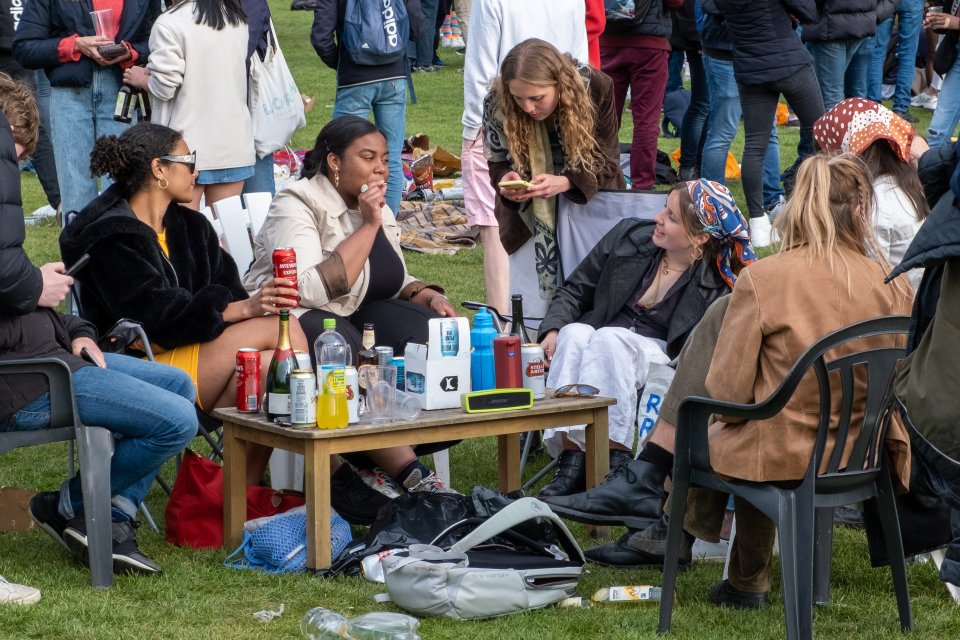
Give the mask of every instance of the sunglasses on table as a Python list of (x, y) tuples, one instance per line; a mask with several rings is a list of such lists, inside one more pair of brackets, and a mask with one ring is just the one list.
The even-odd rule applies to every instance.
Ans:
[(187, 165), (188, 170), (192, 173), (195, 171), (196, 163), (196, 151), (192, 151), (190, 154), (182, 155), (171, 155), (161, 156), (158, 160), (169, 162), (183, 164)]
[(593, 397), (599, 394), (599, 388), (586, 384), (567, 384), (556, 389), (553, 395), (554, 398), (567, 397)]

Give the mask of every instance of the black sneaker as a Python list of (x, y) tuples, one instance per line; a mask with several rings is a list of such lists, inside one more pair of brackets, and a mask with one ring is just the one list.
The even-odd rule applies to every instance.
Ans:
[[(160, 567), (140, 550), (135, 535), (135, 529), (139, 527), (139, 523), (124, 521), (112, 521), (112, 547), (113, 571), (116, 575), (137, 573), (145, 575), (158, 575), (161, 571)], [(88, 545), (85, 521), (70, 520), (70, 525), (64, 530), (64, 539), (72, 553), (84, 562), (88, 562)]]
[(742, 591), (732, 586), (727, 579), (714, 584), (709, 593), (709, 601), (717, 606), (745, 610), (756, 610), (768, 606), (769, 600), (767, 592), (754, 593)]
[(59, 492), (52, 491), (50, 492), (40, 492), (31, 498), (28, 508), (29, 515), (36, 525), (65, 548), (70, 550), (64, 539), (64, 532), (67, 526), (67, 522), (60, 514), (58, 509), (59, 503)]
[(365, 526), (369, 526), (373, 524), (381, 507), (389, 503), (391, 499), (386, 495), (369, 487), (359, 475), (347, 464), (342, 464), (331, 478), (330, 490), (331, 494), (331, 503), (334, 510), (350, 524)]
[(908, 111), (897, 111), (896, 114), (911, 124), (916, 124), (920, 121), (918, 118)]

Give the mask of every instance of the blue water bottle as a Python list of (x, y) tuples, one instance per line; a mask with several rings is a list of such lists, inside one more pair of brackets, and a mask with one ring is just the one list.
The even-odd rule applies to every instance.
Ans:
[(493, 318), (489, 311), (482, 308), (474, 315), (474, 327), (470, 333), (472, 347), (471, 360), (471, 368), (472, 390), (477, 391), (495, 388), (495, 370), (493, 348), (493, 340), (498, 335), (493, 326)]

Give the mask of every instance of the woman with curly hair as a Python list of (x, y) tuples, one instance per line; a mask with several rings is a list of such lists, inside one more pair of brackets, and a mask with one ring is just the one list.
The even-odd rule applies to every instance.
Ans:
[[(587, 203), (600, 188), (626, 188), (619, 166), (618, 121), (614, 101), (612, 80), (597, 69), (581, 64), (541, 39), (528, 39), (515, 46), (502, 62), (501, 70), (484, 102), (483, 118), (484, 144), (491, 183), (499, 194), (495, 209), (502, 243), (510, 258), (511, 292), (532, 291), (535, 273), (537, 296), (527, 296), (527, 312), (541, 316), (560, 283), (561, 275), (559, 250), (556, 244), (556, 220), (557, 198), (560, 194), (579, 204)], [(531, 186), (516, 188), (499, 184), (525, 179)]]

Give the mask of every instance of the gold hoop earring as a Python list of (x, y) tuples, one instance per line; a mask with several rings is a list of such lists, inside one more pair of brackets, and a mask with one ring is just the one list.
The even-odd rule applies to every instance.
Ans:
[[(165, 177), (162, 177), (157, 179), (157, 184), (159, 189), (164, 190), (168, 189), (169, 183)], [(161, 180), (163, 181), (161, 184)]]
[(335, 187), (339, 187), (340, 177), (340, 173), (338, 168), (336, 171), (335, 169), (335, 174), (334, 179)]
[(695, 245), (695, 252), (694, 261), (699, 260), (703, 258), (704, 252), (701, 246), (697, 245), (696, 247)]

